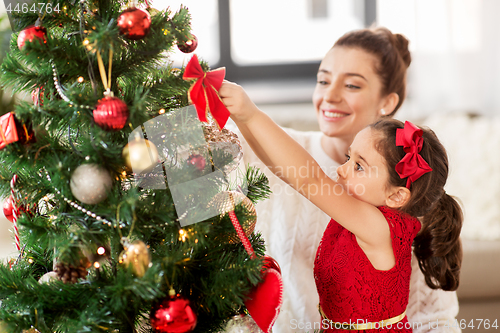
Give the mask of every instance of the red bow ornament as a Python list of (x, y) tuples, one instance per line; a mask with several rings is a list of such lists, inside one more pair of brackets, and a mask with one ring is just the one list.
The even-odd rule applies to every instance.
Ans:
[(196, 53), (191, 59), (185, 68), (183, 76), (183, 80), (197, 80), (190, 88), (188, 92), (189, 101), (195, 105), (198, 115), (200, 121), (204, 122), (208, 122), (207, 117), (207, 113), (210, 112), (215, 120), (219, 128), (220, 129), (224, 127), (230, 115), (228, 110), (219, 97), (218, 92), (224, 79), (225, 73), (225, 68), (221, 68), (211, 71), (205, 73), (199, 63)]
[(406, 187), (409, 189), (412, 183), (426, 173), (433, 170), (419, 153), (422, 149), (423, 143), (423, 131), (410, 122), (406, 121), (403, 129), (397, 129), (396, 134), (396, 146), (402, 146), (406, 154), (396, 166), (396, 171), (402, 179), (407, 178)]

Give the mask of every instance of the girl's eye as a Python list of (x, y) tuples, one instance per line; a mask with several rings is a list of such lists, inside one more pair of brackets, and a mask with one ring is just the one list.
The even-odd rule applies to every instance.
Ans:
[(317, 83), (321, 85), (328, 85), (328, 82), (323, 80), (318, 80)]
[(350, 156), (347, 154), (345, 154), (346, 159), (345, 162), (349, 161), (350, 160)]
[(350, 89), (361, 89), (359, 88), (361, 87), (357, 86), (351, 84), (347, 84), (346, 87)]
[(363, 167), (358, 163), (356, 163), (355, 170), (358, 171), (363, 171)]

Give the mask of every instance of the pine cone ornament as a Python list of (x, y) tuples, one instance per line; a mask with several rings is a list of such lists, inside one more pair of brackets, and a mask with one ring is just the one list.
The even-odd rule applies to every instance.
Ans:
[(79, 279), (85, 279), (88, 274), (87, 268), (90, 268), (90, 263), (87, 258), (80, 260), (80, 265), (77, 267), (71, 264), (61, 263), (63, 262), (58, 262), (56, 265), (55, 271), (60, 279), (65, 283), (77, 283)]

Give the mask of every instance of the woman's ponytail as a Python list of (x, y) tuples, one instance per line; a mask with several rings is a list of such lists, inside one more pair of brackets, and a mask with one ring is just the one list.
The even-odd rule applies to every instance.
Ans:
[(420, 232), (416, 237), (414, 241), (414, 252), (418, 260), (419, 266), (425, 277), (426, 282), (428, 286), (434, 289), (438, 288), (449, 291), (457, 290), (459, 283), (459, 275), (461, 266), (462, 254), (462, 248), (460, 238), (460, 232), (462, 227), (463, 217), (461, 207), (455, 199), (444, 192), (440, 199), (436, 202), (434, 206), (422, 219), (422, 228)]
[(409, 67), (411, 63), (411, 54), (409, 50), (409, 40), (404, 36), (400, 34), (394, 34), (394, 43), (395, 47), (399, 53), (406, 67)]

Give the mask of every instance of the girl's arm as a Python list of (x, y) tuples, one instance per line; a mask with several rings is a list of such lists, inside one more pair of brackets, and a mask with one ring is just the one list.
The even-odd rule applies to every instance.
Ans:
[(384, 216), (376, 207), (352, 197), (343, 190), (338, 183), (327, 176), (310, 154), (284, 131), (268, 116), (257, 108), (241, 87), (233, 83), (225, 82), (219, 92), (224, 103), (229, 109), (231, 116), (251, 147), (259, 158), (268, 166), (270, 170), (344, 227), (356, 235), (361, 247), (365, 246), (365, 253), (371, 249), (379, 249), (382, 245), (386, 250), (388, 245), (392, 251), (390, 231)]

